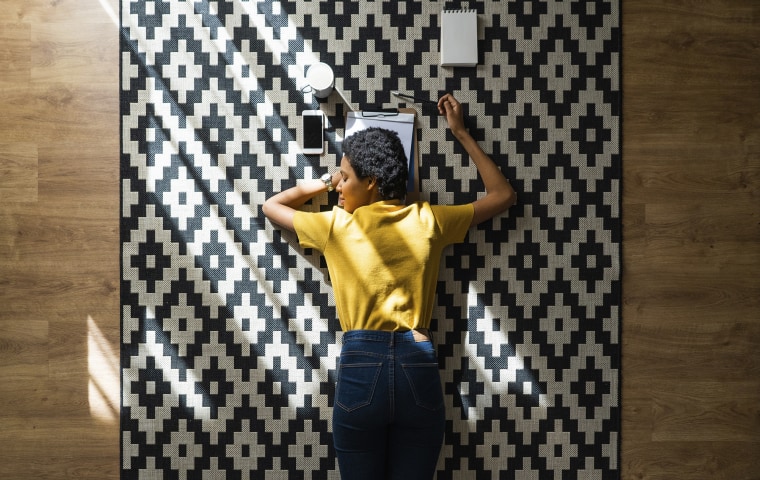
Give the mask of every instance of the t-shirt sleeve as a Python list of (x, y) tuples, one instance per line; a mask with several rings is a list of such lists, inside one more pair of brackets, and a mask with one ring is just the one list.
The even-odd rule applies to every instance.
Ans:
[(300, 245), (304, 248), (313, 248), (323, 252), (334, 220), (334, 211), (316, 212), (309, 212), (297, 211), (294, 216), (293, 220), (294, 228), (298, 237)]
[(471, 203), (462, 205), (432, 205), (431, 208), (434, 214), (441, 237), (444, 244), (460, 243), (464, 240), (471, 224), (474, 213), (474, 208)]

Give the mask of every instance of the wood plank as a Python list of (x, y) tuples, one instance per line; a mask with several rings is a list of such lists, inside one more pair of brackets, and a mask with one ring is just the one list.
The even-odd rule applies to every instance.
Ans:
[[(118, 103), (103, 102), (103, 99), (113, 95), (112, 90), (118, 88), (115, 84), (80, 84), (58, 82), (56, 83), (33, 83), (29, 85), (0, 89), (0, 102), (6, 109), (0, 119), (0, 142), (7, 143), (9, 139), (15, 142), (37, 143), (41, 153), (44, 148), (59, 148), (72, 145), (78, 148), (103, 148), (101, 142), (118, 141), (118, 124), (112, 123), (118, 120)], [(38, 142), (42, 139), (46, 140), (44, 145)], [(102, 153), (110, 156), (107, 151), (103, 149)]]
[(35, 203), (38, 198), (38, 158), (37, 145), (33, 143), (19, 142), (20, 143), (0, 144), (0, 203)]
[(31, 78), (31, 57), (32, 53), (31, 30), (31, 25), (28, 23), (7, 23), (0, 17), (0, 85), (9, 84), (25, 84), (29, 82)]
[(57, 22), (69, 25), (73, 28), (66, 33), (67, 37), (75, 36), (79, 33), (75, 26), (92, 23), (102, 23), (110, 20), (110, 16), (105, 7), (114, 12), (118, 12), (118, 0), (108, 0), (92, 2), (84, 2), (73, 0), (60, 0), (56, 1), (42, 0), (6, 0), (4, 7), (0, 12), (0, 21), (30, 23), (45, 29), (48, 24)]
[(4, 379), (0, 384), (0, 405), (6, 406), (6, 400), (12, 398), (10, 394), (16, 394), (16, 390), (12, 388), (15, 384), (14, 379), (20, 379), (26, 382), (32, 379), (47, 378), (49, 374), (49, 363), (48, 344), (49, 324), (46, 320), (15, 321), (4, 316), (0, 323), (0, 376)]
[(31, 76), (34, 82), (56, 83), (63, 82), (81, 85), (97, 83), (111, 84), (118, 80), (119, 62), (114, 62), (113, 58), (118, 58), (119, 39), (117, 26), (102, 16), (96, 21), (91, 13), (80, 19), (76, 35), (71, 35), (71, 23), (66, 21), (53, 21), (45, 24), (44, 28), (33, 28), (32, 33), (32, 41)]
[[(700, 440), (708, 438), (716, 442), (743, 442), (760, 444), (760, 391), (753, 380), (723, 381), (670, 382), (654, 382), (649, 386), (653, 399), (653, 426), (652, 439), (656, 442), (667, 442)], [(729, 396), (725, 395), (726, 390), (733, 393)]]
[(656, 378), (673, 382), (714, 381), (736, 382), (750, 378), (760, 378), (760, 359), (756, 353), (760, 338), (760, 328), (752, 318), (745, 318), (742, 324), (727, 318), (717, 322), (713, 319), (699, 320), (685, 314), (668, 322), (663, 315), (651, 315), (659, 324), (628, 323), (623, 332), (623, 370), (630, 373), (624, 376), (634, 384), (639, 380), (651, 381)]
[(702, 480), (757, 480), (756, 460), (753, 460), (757, 453), (756, 445), (743, 442), (721, 442), (704, 441), (700, 442), (644, 442), (626, 448), (627, 455), (623, 457), (623, 480), (673, 480), (677, 479)]

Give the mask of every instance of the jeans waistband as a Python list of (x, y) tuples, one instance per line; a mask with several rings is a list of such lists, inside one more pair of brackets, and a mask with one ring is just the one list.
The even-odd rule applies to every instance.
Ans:
[(405, 331), (358, 330), (351, 330), (343, 334), (343, 341), (354, 340), (361, 340), (381, 342), (386, 343), (409, 342), (415, 342), (432, 341), (432, 336), (428, 328), (424, 328)]

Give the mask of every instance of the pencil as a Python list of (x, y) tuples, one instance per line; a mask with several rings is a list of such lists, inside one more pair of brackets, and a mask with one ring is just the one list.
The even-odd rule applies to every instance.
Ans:
[(394, 90), (395, 91), (391, 91), (391, 94), (398, 97), (414, 101), (414, 102), (423, 104), (426, 103), (438, 103), (428, 99), (426, 100), (420, 99), (412, 95), (402, 93)]

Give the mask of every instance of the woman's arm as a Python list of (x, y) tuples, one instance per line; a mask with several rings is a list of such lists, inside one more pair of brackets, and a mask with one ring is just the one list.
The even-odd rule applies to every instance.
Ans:
[[(321, 180), (317, 179), (304, 182), (274, 195), (266, 200), (262, 207), (263, 213), (271, 221), (283, 228), (294, 232), (293, 219), (296, 210), (309, 200), (319, 194), (327, 191), (327, 186)], [(333, 173), (333, 185), (337, 185), (340, 180), (340, 173)]]
[(505, 211), (516, 202), (516, 193), (493, 160), (483, 151), (464, 126), (462, 105), (450, 94), (446, 94), (439, 99), (438, 106), (439, 112), (447, 118), (448, 125), (453, 134), (465, 149), (474, 163), (485, 186), (486, 192), (485, 196), (473, 202), (474, 214), (471, 224), (472, 227)]

